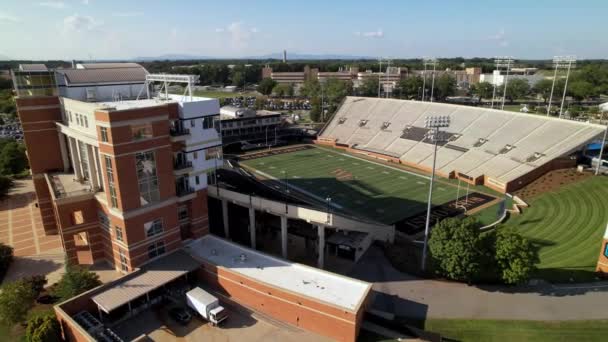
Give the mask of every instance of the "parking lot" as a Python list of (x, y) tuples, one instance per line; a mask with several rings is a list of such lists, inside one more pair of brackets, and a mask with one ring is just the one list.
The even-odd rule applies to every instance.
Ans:
[[(230, 317), (218, 327), (214, 327), (201, 318), (196, 316), (185, 326), (178, 323), (169, 316), (169, 310), (173, 307), (169, 305), (145, 311), (135, 317), (121, 323), (112, 329), (124, 340), (131, 340), (143, 337), (142, 340), (161, 341), (291, 341), (331, 341), (326, 338), (273, 320), (269, 318), (235, 305), (226, 306)], [(227, 302), (220, 299), (223, 305)]]

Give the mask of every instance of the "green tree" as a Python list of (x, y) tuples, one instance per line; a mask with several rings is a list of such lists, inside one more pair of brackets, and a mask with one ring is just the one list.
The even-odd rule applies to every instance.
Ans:
[(325, 94), (326, 104), (328, 108), (329, 113), (333, 113), (336, 109), (339, 104), (344, 98), (352, 93), (352, 82), (348, 81), (344, 81), (334, 78), (330, 78), (325, 81), (323, 89)]
[(576, 101), (580, 102), (586, 98), (591, 97), (597, 95), (596, 90), (592, 83), (582, 80), (576, 80), (571, 83), (568, 87), (567, 93), (571, 95)]
[[(551, 89), (553, 86), (553, 80), (547, 79), (543, 79), (539, 81), (532, 87), (532, 92), (536, 94), (542, 98), (545, 104), (547, 103), (551, 94)], [(556, 92), (554, 88), (554, 93)]]
[(436, 79), (435, 83), (435, 87), (434, 96), (440, 101), (444, 101), (447, 97), (455, 95), (457, 87), (455, 77), (449, 74), (445, 73)]
[(536, 250), (528, 240), (517, 232), (512, 229), (501, 229), (496, 233), (495, 252), (495, 259), (497, 267), (500, 273), (500, 278), (507, 284), (520, 284), (527, 281), (536, 269), (535, 265), (539, 262)]
[(36, 298), (36, 294), (31, 284), (23, 280), (17, 280), (17, 281), (5, 284), (0, 289), (0, 321), (1, 321), (7, 324), (16, 324), (24, 320), (28, 312), (33, 305)]
[(294, 87), (290, 84), (277, 84), (272, 90), (273, 95), (280, 97), (289, 96), (293, 96), (294, 92)]
[(320, 122), (322, 117), (322, 114), (321, 101), (319, 97), (312, 97), (310, 101), (311, 108), (310, 113), (310, 119), (314, 122)]
[(245, 77), (243, 72), (239, 71), (233, 71), (231, 77), (232, 86), (233, 85), (239, 87), (245, 86), (244, 85), (245, 81)]
[(431, 259), (437, 273), (450, 279), (470, 282), (475, 278), (480, 269), (480, 256), (482, 255), (480, 235), (479, 231), (480, 225), (474, 218), (470, 217), (465, 219), (453, 218), (446, 219), (438, 223), (432, 230), (428, 244)]
[[(511, 103), (516, 99), (521, 99), (528, 95), (530, 91), (530, 85), (526, 80), (522, 79), (515, 78), (507, 81), (507, 86), (506, 97)], [(504, 89), (504, 84), (501, 88), (501, 95)]]
[(421, 90), (423, 83), (423, 79), (419, 76), (413, 76), (400, 80), (397, 86), (399, 90), (401, 98), (416, 98)]
[(306, 80), (302, 86), (299, 91), (300, 95), (310, 98), (317, 97), (321, 95), (321, 86), (318, 80), (317, 79), (313, 79), (311, 80)]
[[(0, 281), (2, 280), (8, 269), (13, 260), (13, 249), (11, 246), (0, 243)], [(1, 184), (3, 179), (8, 180), (10, 183), (10, 178), (4, 176), (0, 176), (0, 191), (2, 191), (2, 186)], [(3, 194), (4, 194), (9, 190), (4, 190)]]
[(257, 110), (262, 110), (265, 108), (267, 100), (267, 97), (265, 96), (259, 96), (255, 98), (254, 108)]
[(269, 95), (271, 94), (273, 89), (276, 85), (276, 81), (275, 81), (270, 78), (265, 78), (258, 84), (257, 89), (257, 91), (264, 95)]
[(45, 313), (32, 316), (27, 322), (25, 334), (25, 341), (30, 342), (61, 342), (60, 327), (58, 320), (53, 312), (45, 312)]
[(59, 281), (53, 289), (53, 295), (63, 301), (78, 295), (95, 287), (101, 284), (99, 277), (96, 273), (92, 272), (85, 268), (71, 265), (66, 262), (65, 272)]
[(358, 89), (358, 92), (360, 96), (374, 97), (378, 95), (378, 87), (379, 81), (378, 77), (372, 76), (373, 77), (368, 77), (363, 80)]
[(28, 165), (24, 146), (14, 141), (12, 141), (5, 144), (0, 152), (0, 173), (6, 175), (10, 175), (19, 173), (26, 169)]
[(13, 182), (11, 178), (3, 175), (0, 175), (0, 198), (1, 198), (7, 195), (9, 191), (13, 184)]
[(493, 95), (494, 88), (493, 84), (483, 81), (485, 82), (480, 82), (476, 84), (471, 85), (471, 91), (474, 95), (478, 96), (478, 102), (480, 103), (484, 97), (485, 98), (487, 99), (492, 97)]

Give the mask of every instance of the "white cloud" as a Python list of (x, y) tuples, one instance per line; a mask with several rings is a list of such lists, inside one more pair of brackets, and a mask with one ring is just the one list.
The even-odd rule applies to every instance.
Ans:
[(215, 31), (216, 33), (225, 34), (229, 35), (232, 47), (236, 49), (241, 49), (247, 47), (248, 43), (255, 35), (259, 33), (259, 29), (255, 27), (247, 27), (241, 22), (233, 22), (225, 28), (216, 28)]
[(375, 31), (360, 32), (360, 31), (355, 32), (355, 35), (360, 37), (371, 38), (382, 38), (384, 37), (384, 33), (382, 29), (379, 29)]
[(486, 39), (492, 41), (493, 41), (497, 43), (499, 47), (507, 47), (509, 46), (509, 42), (506, 38), (506, 33), (504, 28), (502, 28), (495, 34), (491, 35)]
[(16, 23), (21, 21), (20, 18), (17, 17), (7, 13), (0, 12), (0, 22), (5, 22)]
[(88, 0), (84, 0), (81, 2), (85, 5), (89, 5), (90, 1)]
[(57, 9), (63, 9), (67, 7), (68, 6), (64, 3), (66, 2), (58, 1), (47, 1), (43, 2), (40, 2), (38, 3), (40, 6), (52, 8)]
[(93, 17), (87, 16), (83, 16), (78, 14), (74, 14), (63, 19), (63, 28), (65, 33), (74, 32), (81, 32), (90, 31), (96, 29), (104, 23), (96, 21)]
[(112, 14), (112, 16), (117, 17), (134, 17), (143, 16), (144, 13), (142, 12), (116, 12)]

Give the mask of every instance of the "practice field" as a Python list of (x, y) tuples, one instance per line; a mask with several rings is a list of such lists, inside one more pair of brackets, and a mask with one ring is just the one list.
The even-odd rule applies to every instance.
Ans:
[[(347, 213), (362, 216), (386, 224), (392, 224), (400, 220), (425, 212), (429, 185), (429, 177), (367, 160), (335, 150), (309, 146), (304, 146), (287, 153), (274, 151), (267, 156), (252, 159), (242, 158), (240, 164), (250, 169), (254, 169), (258, 176), (274, 179), (278, 179), (303, 192), (313, 196), (322, 201), (329, 196), (335, 209), (342, 210)], [(456, 200), (456, 196), (465, 197), (466, 187), (459, 188), (446, 182), (437, 182), (434, 190), (433, 205), (439, 205)]]
[(540, 260), (539, 269), (539, 276), (548, 280), (560, 282), (592, 280), (595, 276), (594, 271), (601, 246), (602, 237), (608, 220), (608, 177), (598, 176), (584, 179), (572, 184), (566, 184), (556, 190), (540, 194), (528, 200), (530, 208), (525, 209), (523, 215), (514, 215), (504, 225), (515, 227), (524, 235), (531, 239), (540, 248), (539, 253)]

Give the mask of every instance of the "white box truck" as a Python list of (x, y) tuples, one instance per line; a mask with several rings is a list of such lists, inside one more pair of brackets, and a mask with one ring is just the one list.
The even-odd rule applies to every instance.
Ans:
[(188, 306), (214, 325), (217, 325), (227, 318), (228, 316), (225, 309), (219, 303), (219, 299), (199, 287), (196, 287), (186, 293), (187, 301)]

